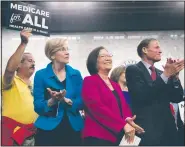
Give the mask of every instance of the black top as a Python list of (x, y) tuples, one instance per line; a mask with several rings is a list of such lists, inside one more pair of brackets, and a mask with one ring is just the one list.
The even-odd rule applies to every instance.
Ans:
[(121, 116), (123, 117), (122, 111), (122, 107), (120, 99), (118, 94), (114, 89), (112, 92), (114, 95), (117, 101), (120, 111)]
[[(64, 89), (66, 89), (66, 79), (65, 79), (60, 83), (63, 85)], [(67, 118), (67, 115), (66, 108), (64, 108), (64, 118)], [(57, 104), (57, 106), (58, 106), (58, 105)]]
[[(58, 109), (58, 103), (56, 104), (52, 106), (50, 106), (54, 109), (48, 112), (44, 113), (44, 116), (51, 117), (56, 117)], [(47, 89), (45, 89), (45, 99), (47, 100), (51, 98), (51, 97)], [(64, 89), (66, 89), (66, 79), (65, 79), (60, 83), (62, 84)], [(50, 87), (49, 87), (52, 91), (56, 91), (58, 92), (62, 89), (57, 89)], [(66, 111), (64, 108), (64, 115), (66, 115)]]
[(63, 85), (64, 89), (66, 89), (66, 79), (65, 79), (61, 82)]

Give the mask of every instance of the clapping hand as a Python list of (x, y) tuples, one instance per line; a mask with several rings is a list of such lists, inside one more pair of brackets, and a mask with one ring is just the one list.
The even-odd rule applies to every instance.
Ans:
[(164, 71), (165, 72), (163, 72), (165, 76), (170, 77), (177, 76), (180, 71), (184, 69), (184, 59), (180, 60), (179, 59), (175, 60), (173, 60), (170, 58), (168, 58), (166, 63), (164, 67), (163, 65)]

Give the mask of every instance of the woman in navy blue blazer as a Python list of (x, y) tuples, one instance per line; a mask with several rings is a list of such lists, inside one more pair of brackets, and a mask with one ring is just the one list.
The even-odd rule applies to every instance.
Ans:
[(52, 39), (47, 42), (45, 48), (45, 55), (52, 61), (47, 66), (47, 67), (36, 72), (34, 80), (34, 110), (39, 116), (35, 123), (35, 125), (38, 129), (35, 139), (35, 146), (51, 146), (74, 145), (81, 145), (81, 137), (80, 132), (83, 127), (83, 120), (79, 112), (83, 106), (81, 95), (82, 82), (83, 80), (80, 72), (67, 64), (69, 61), (68, 43), (67, 40), (61, 39)]

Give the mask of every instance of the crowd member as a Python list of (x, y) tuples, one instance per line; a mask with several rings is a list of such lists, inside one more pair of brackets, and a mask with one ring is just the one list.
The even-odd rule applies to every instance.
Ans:
[(123, 94), (125, 98), (128, 105), (130, 106), (131, 102), (130, 101), (130, 97), (127, 86), (126, 81), (125, 75), (126, 67), (121, 65), (122, 66), (119, 66), (113, 69), (113, 71), (111, 73), (110, 79), (119, 84), (121, 88)]
[(129, 143), (133, 142), (134, 137), (135, 135), (135, 131), (142, 133), (144, 132), (143, 128), (142, 128), (134, 123), (135, 116), (131, 118), (132, 114), (126, 102), (119, 85), (108, 78), (108, 75), (112, 67), (112, 55), (103, 47), (98, 47), (92, 51), (89, 55), (87, 61), (87, 68), (91, 76), (85, 77), (83, 84), (82, 91), (82, 97), (84, 102), (85, 108), (85, 119), (84, 128), (82, 132), (83, 141), (84, 145), (95, 145), (93, 146), (100, 145), (108, 146), (111, 145), (119, 145), (121, 137), (125, 134), (126, 139)]
[(141, 59), (141, 61), (135, 65), (128, 66), (126, 70), (126, 77), (128, 89), (131, 96), (131, 100), (132, 104), (131, 103), (133, 113), (137, 115), (136, 123), (140, 125), (145, 129), (146, 133), (138, 136), (142, 137), (140, 145), (156, 145), (164, 146), (173, 145), (177, 145), (177, 131), (174, 119), (170, 109), (170, 102), (178, 102), (182, 101), (183, 95), (183, 90), (180, 82), (178, 77), (178, 73), (184, 68), (184, 60), (175, 61), (175, 63), (172, 59), (168, 59), (164, 67), (164, 72), (154, 67), (154, 63), (161, 60), (161, 53), (162, 53), (159, 42), (156, 39), (150, 38), (149, 39), (145, 39), (141, 41), (137, 48), (137, 52)]
[(28, 146), (34, 145), (34, 139), (35, 129), (33, 124), (37, 117), (37, 115), (34, 111), (32, 91), (32, 84), (30, 78), (33, 74), (35, 70), (35, 62), (33, 57), (31, 53), (24, 52), (27, 45), (29, 37), (31, 36), (31, 31), (27, 30), (23, 30), (20, 32), (21, 42), (17, 49), (8, 61), (2, 81), (2, 145), (5, 146), (21, 145)]
[(36, 72), (34, 80), (34, 108), (36, 112), (37, 112), (39, 116), (35, 123), (38, 131), (35, 137), (35, 145), (42, 146), (52, 146), (75, 145), (81, 145), (81, 138), (80, 134), (83, 127), (83, 119), (80, 114), (79, 110), (83, 107), (81, 96), (81, 89), (83, 80), (80, 72), (69, 65), (67, 65), (69, 62), (69, 58), (68, 41), (64, 39), (60, 39), (56, 38), (57, 39), (52, 39), (47, 41), (45, 48), (45, 55), (52, 61), (47, 66), (47, 67)]

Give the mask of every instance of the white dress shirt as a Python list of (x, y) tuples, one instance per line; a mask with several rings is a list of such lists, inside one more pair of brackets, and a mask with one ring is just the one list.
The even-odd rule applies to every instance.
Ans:
[[(148, 63), (142, 60), (141, 62), (142, 62), (147, 69), (150, 75), (152, 74), (152, 70), (151, 72), (150, 67), (153, 66)], [(167, 78), (163, 73), (160, 75), (164, 82), (167, 84), (168, 80), (168, 76)], [(156, 72), (156, 74), (157, 74), (157, 73)]]

